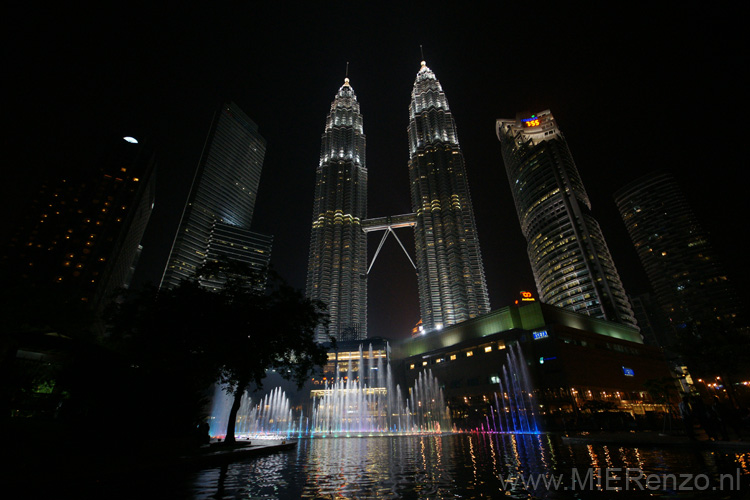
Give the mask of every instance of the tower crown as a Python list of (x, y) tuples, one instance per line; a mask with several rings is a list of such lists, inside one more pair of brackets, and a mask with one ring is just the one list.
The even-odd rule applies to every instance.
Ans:
[(434, 72), (426, 65), (425, 61), (422, 61), (420, 69), (417, 74), (414, 85), (414, 89), (412, 92), (412, 97), (415, 92), (423, 92), (430, 89), (434, 89), (441, 93), (443, 90)]
[(332, 111), (334, 106), (339, 107), (345, 107), (358, 106), (357, 99), (356, 95), (352, 87), (349, 82), (349, 78), (346, 78), (343, 85), (339, 88), (332, 104)]
[(338, 90), (331, 105), (325, 129), (328, 133), (333, 127), (346, 126), (353, 127), (357, 133), (363, 134), (362, 117), (360, 111), (360, 107), (355, 93), (349, 82), (349, 78), (345, 78), (344, 83)]
[(453, 118), (444, 92), (433, 71), (422, 60), (422, 65), (416, 77), (411, 95), (409, 132), (410, 154), (414, 154), (417, 150), (439, 142), (459, 146)]

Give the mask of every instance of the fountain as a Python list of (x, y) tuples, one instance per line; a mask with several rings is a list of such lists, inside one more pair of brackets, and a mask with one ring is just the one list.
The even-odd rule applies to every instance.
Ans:
[(475, 430), (482, 432), (489, 432), (523, 434), (538, 434), (539, 432), (534, 409), (533, 394), (528, 367), (519, 344), (517, 343), (509, 349), (505, 365), (502, 370), (502, 377), (499, 383), (499, 391), (494, 393), (494, 407), (491, 406), (491, 416), (487, 416), (485, 423)]
[[(243, 397), (237, 419), (235, 436), (239, 438), (309, 437), (421, 434), (428, 433), (439, 433), (450, 430), (450, 419), (443, 392), (429, 369), (421, 372), (406, 398), (402, 393), (400, 386), (394, 383), (390, 363), (382, 357), (374, 357), (371, 345), (366, 357), (360, 344), (357, 369), (353, 366), (352, 359), (348, 360), (346, 376), (326, 383), (325, 388), (317, 392), (321, 397), (313, 402), (311, 416), (301, 414), (294, 418), (287, 395), (278, 387), (255, 406), (247, 393)], [(212, 415), (210, 422), (210, 434), (215, 437), (222, 437), (226, 430), (226, 421), (232, 399), (218, 386), (214, 395)]]
[[(241, 439), (283, 439), (298, 434), (298, 429), (295, 425), (289, 400), (284, 391), (277, 387), (270, 393), (263, 397), (257, 405), (253, 404), (252, 400), (246, 391), (243, 395), (237, 417), (235, 429), (235, 437)], [(227, 428), (227, 420), (232, 401), (232, 397), (228, 395), (218, 384), (215, 388), (212, 412), (209, 427), (209, 434), (213, 437), (223, 438)]]
[[(361, 344), (357, 358), (347, 360), (346, 375), (327, 382), (322, 390), (314, 390), (315, 397), (307, 416), (300, 412), (293, 414), (288, 396), (278, 387), (257, 403), (253, 403), (247, 392), (243, 397), (236, 424), (236, 437), (241, 438), (338, 437), (440, 433), (451, 431), (450, 416), (441, 387), (430, 369), (422, 370), (407, 394), (403, 394), (399, 385), (394, 383), (390, 363), (383, 357), (374, 357), (372, 345), (365, 355)], [(538, 434), (530, 376), (520, 345), (517, 343), (510, 347), (494, 397), (484, 423), (471, 430), (477, 432), (520, 434)], [(218, 387), (214, 397), (210, 434), (215, 437), (224, 437), (231, 399)]]
[(259, 405), (252, 407), (250, 398), (246, 397), (245, 408), (241, 406), (239, 411), (236, 432), (242, 436), (284, 436), (288, 437), (295, 432), (294, 423), (289, 400), (284, 392), (278, 386), (268, 395), (264, 397)]
[[(390, 364), (381, 358), (374, 358), (371, 345), (366, 359), (360, 344), (358, 364), (360, 375), (374, 371), (376, 375), (369, 377), (369, 387), (363, 377), (355, 378), (351, 358), (348, 363), (347, 376), (327, 385), (319, 402), (314, 406), (309, 433), (312, 437), (332, 435), (373, 434), (439, 433), (450, 429), (449, 416), (442, 390), (429, 369), (421, 372), (411, 390), (408, 398), (404, 398), (399, 385), (394, 385)], [(369, 360), (366, 367), (365, 359)]]

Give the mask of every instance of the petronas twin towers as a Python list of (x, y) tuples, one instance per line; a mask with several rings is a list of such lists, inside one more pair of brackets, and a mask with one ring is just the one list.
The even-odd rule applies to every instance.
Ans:
[(347, 78), (337, 93), (328, 116), (322, 139), (320, 160), (316, 173), (316, 183), (307, 279), (307, 297), (327, 303), (330, 321), (328, 333), (321, 327), (317, 333), (317, 341), (328, 341), (328, 334), (339, 340), (367, 338), (367, 290), (366, 281), (367, 255), (366, 236), (361, 227), (367, 212), (367, 170), (365, 160), (365, 140), (362, 117), (356, 96)]
[[(423, 61), (413, 87), (409, 112), (408, 138), (410, 159), (408, 164), (413, 214), (398, 216), (399, 226), (413, 226), (415, 233), (416, 263), (422, 323), (425, 331), (436, 330), (490, 312), (489, 300), (462, 152), (458, 142), (455, 124), (444, 91), (434, 74)], [(362, 116), (356, 96), (347, 78), (334, 98), (322, 138), (320, 160), (317, 170), (307, 281), (307, 296), (328, 304), (330, 319), (328, 331), (318, 331), (318, 340), (325, 341), (330, 336), (340, 340), (359, 340), (367, 337), (367, 255), (366, 230), (380, 229), (391, 230), (392, 217), (380, 218), (377, 225), (367, 218), (367, 174)]]

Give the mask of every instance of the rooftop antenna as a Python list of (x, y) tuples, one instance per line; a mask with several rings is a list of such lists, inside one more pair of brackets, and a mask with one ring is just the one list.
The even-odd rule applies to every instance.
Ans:
[(349, 63), (347, 60), (346, 67), (346, 72), (345, 77), (349, 78), (348, 77), (348, 71)]
[(423, 47), (421, 43), (420, 45), (421, 59), (424, 60)]

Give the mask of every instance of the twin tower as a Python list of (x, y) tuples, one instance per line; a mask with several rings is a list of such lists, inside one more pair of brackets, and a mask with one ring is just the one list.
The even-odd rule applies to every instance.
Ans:
[(326, 121), (317, 171), (306, 291), (309, 298), (327, 303), (330, 321), (327, 332), (321, 328), (317, 335), (318, 341), (327, 341), (329, 336), (342, 340), (359, 340), (367, 337), (367, 232), (375, 230), (391, 231), (394, 227), (414, 226), (416, 262), (421, 317), (424, 331), (436, 330), (490, 312), (488, 294), (463, 157), (459, 144), (455, 125), (445, 94), (435, 75), (423, 61), (414, 83), (409, 110), (408, 138), (410, 159), (408, 164), (413, 214), (367, 220), (367, 170), (365, 156), (366, 143), (359, 103), (347, 77), (336, 95)]

